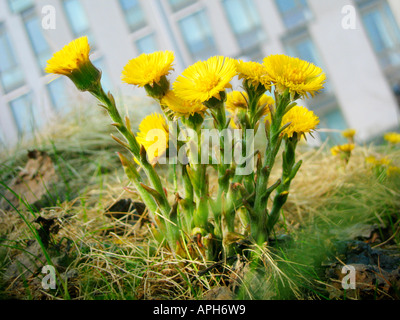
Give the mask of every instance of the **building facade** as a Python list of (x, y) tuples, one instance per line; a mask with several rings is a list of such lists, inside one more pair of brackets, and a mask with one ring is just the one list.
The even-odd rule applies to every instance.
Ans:
[[(71, 40), (84, 35), (88, 35), (92, 48), (91, 60), (103, 71), (103, 84), (106, 88), (115, 90), (122, 95), (144, 95), (143, 91), (121, 83), (121, 71), (127, 62), (140, 54), (161, 50), (171, 50), (175, 52), (177, 74), (196, 61), (217, 55), (260, 61), (269, 54), (285, 53), (315, 63), (326, 71), (328, 78), (326, 89), (313, 100), (300, 102), (315, 111), (322, 121), (320, 127), (339, 130), (351, 127), (357, 130), (360, 141), (367, 141), (389, 130), (397, 130), (399, 125), (400, 63), (400, 6), (397, 0), (142, 0), (0, 0), (0, 144), (12, 145), (19, 139), (44, 126), (56, 116), (67, 111), (72, 100), (79, 96), (68, 79), (46, 75), (44, 69), (49, 58)], [(319, 138), (324, 139), (328, 134), (321, 129)]]

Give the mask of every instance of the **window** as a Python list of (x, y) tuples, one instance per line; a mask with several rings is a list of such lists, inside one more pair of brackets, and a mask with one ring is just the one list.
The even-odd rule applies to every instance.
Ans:
[(158, 50), (158, 46), (155, 34), (153, 33), (137, 40), (136, 43), (137, 48), (140, 53), (150, 53), (154, 52)]
[(40, 119), (36, 113), (32, 103), (32, 98), (31, 94), (27, 94), (16, 99), (11, 101), (10, 104), (11, 110), (18, 128), (19, 135), (33, 133), (36, 128), (40, 127)]
[(74, 37), (77, 38), (84, 36), (88, 36), (89, 43), (93, 46), (94, 40), (84, 8), (79, 0), (64, 0), (63, 3), (67, 17), (73, 33)]
[(126, 20), (131, 32), (135, 31), (145, 26), (146, 24), (146, 20), (144, 11), (143, 11), (138, 0), (120, 0), (120, 3), (123, 11), (125, 15)]
[(384, 69), (396, 66), (400, 66), (400, 30), (398, 24), (397, 24), (388, 4), (384, 1), (364, 1), (357, 0), (362, 16), (362, 20), (370, 40), (374, 49), (377, 54), (381, 64)]
[(284, 23), (288, 29), (293, 28), (303, 24), (307, 22), (311, 17), (311, 13), (308, 7), (306, 0), (275, 0), (278, 8), (282, 16)]
[(33, 6), (33, 0), (8, 0), (10, 11), (14, 13), (19, 13), (24, 10), (28, 9), (29, 7)]
[(21, 69), (18, 65), (14, 51), (4, 25), (0, 23), (0, 80), (2, 88), (5, 93), (9, 92), (15, 89), (24, 84), (24, 77)]
[(41, 72), (44, 74), (44, 70), (47, 64), (47, 60), (51, 59), (51, 51), (49, 46), (43, 34), (43, 30), (41, 26), (41, 22), (38, 16), (34, 13), (33, 7), (22, 14), (26, 30), (33, 50), (36, 56)]
[(223, 3), (229, 21), (238, 41), (239, 45), (243, 49), (247, 49), (255, 46), (265, 39), (265, 35), (262, 28), (260, 18), (256, 8), (254, 4), (253, 0), (224, 0)]
[(179, 26), (186, 44), (194, 60), (199, 60), (206, 59), (213, 55), (217, 55), (217, 50), (215, 44), (211, 27), (206, 14), (204, 10), (203, 10), (186, 17), (179, 21)]
[(50, 82), (47, 86), (51, 101), (55, 109), (60, 112), (64, 112), (68, 109), (69, 101), (66, 88), (66, 79), (61, 77), (58, 78)]
[(171, 7), (174, 12), (175, 12), (187, 6), (196, 2), (196, 0), (168, 0)]

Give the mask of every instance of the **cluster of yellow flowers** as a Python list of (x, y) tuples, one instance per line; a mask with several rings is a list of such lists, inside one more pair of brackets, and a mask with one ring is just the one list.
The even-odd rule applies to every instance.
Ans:
[[(387, 157), (381, 157), (369, 156), (365, 158), (365, 162), (373, 169), (375, 173), (379, 176), (383, 173), (385, 173), (387, 177), (391, 177), (400, 174), (400, 168), (392, 164), (392, 160)], [(342, 136), (348, 139), (348, 143), (341, 145), (337, 145), (331, 148), (331, 152), (333, 156), (340, 156), (347, 164), (355, 148), (354, 138), (356, 134), (356, 129), (348, 129), (343, 131), (342, 132)], [(392, 132), (384, 135), (384, 139), (392, 145), (400, 144), (400, 134)]]
[[(296, 101), (301, 98), (314, 97), (324, 86), (326, 76), (322, 69), (306, 61), (280, 54), (266, 57), (262, 63), (244, 61), (222, 56), (211, 57), (205, 61), (198, 61), (184, 70), (171, 85), (169, 77), (174, 68), (175, 55), (170, 51), (160, 51), (149, 54), (143, 54), (129, 61), (122, 70), (122, 82), (145, 89), (148, 95), (159, 103), (163, 114), (154, 113), (144, 118), (140, 124), (138, 134), (133, 134), (128, 117), (123, 122), (111, 93), (105, 94), (100, 82), (101, 72), (90, 61), (90, 47), (86, 36), (73, 41), (58, 52), (48, 61), (46, 72), (68, 76), (81, 91), (87, 91), (94, 95), (108, 112), (114, 125), (125, 138), (126, 143), (114, 137), (117, 142), (130, 151), (136, 162), (142, 166), (150, 184), (145, 185), (133, 162), (120, 154), (121, 161), (129, 178), (135, 186), (149, 210), (153, 220), (165, 233), (171, 247), (182, 248), (181, 237), (176, 225), (182, 225), (177, 219), (190, 219), (182, 223), (193, 228), (204, 240), (202, 247), (209, 241), (210, 257), (217, 257), (224, 243), (236, 233), (234, 221), (237, 209), (243, 207), (250, 212), (249, 216), (250, 234), (245, 234), (261, 245), (267, 240), (279, 218), (282, 207), (288, 198), (290, 185), (302, 164), (301, 160), (296, 162), (296, 147), (301, 138), (308, 134), (312, 134), (319, 124), (319, 119), (313, 112), (302, 106), (298, 106)], [(181, 120), (181, 123), (199, 133), (207, 113), (212, 115), (215, 127), (220, 133), (220, 161), (217, 167), (218, 189), (216, 197), (210, 197), (207, 164), (198, 164), (195, 153), (187, 150), (189, 164), (182, 164), (182, 179), (184, 186), (184, 200), (171, 205), (154, 165), (169, 147), (167, 138), (174, 134), (169, 131), (169, 120)], [(247, 174), (239, 174), (244, 165), (238, 161), (223, 162), (225, 156), (223, 131), (231, 127), (241, 129), (241, 141), (247, 142), (247, 129), (256, 132), (263, 118), (265, 124), (266, 144), (265, 158), (257, 160), (257, 167)], [(269, 183), (270, 174), (282, 143), (285, 149), (282, 153), (282, 176), (273, 185)], [(243, 91), (234, 91), (231, 82), (236, 77), (242, 81)], [(165, 141), (159, 140), (159, 135), (149, 137), (149, 132), (155, 129), (165, 134)], [(272, 211), (267, 208), (268, 198), (274, 192)], [(187, 203), (180, 208), (187, 213), (177, 216), (178, 204)], [(246, 150), (245, 159), (255, 154)], [(212, 226), (209, 217), (209, 212), (213, 213)], [(201, 152), (203, 147), (201, 143), (196, 145)], [(174, 184), (178, 181), (175, 170)], [(177, 189), (177, 199), (182, 199)], [(223, 231), (223, 222), (228, 232)], [(176, 144), (176, 150), (182, 147)]]
[(354, 129), (347, 129), (342, 132), (342, 136), (347, 139), (350, 145), (354, 144), (354, 138), (356, 134), (356, 130)]
[[(379, 176), (383, 173), (385, 173), (387, 177), (391, 177), (395, 176), (400, 175), (400, 168), (392, 163), (394, 162), (386, 156), (384, 157), (369, 156), (365, 158), (366, 163), (371, 166), (375, 173)], [(384, 140), (388, 142), (390, 145), (394, 146), (400, 143), (400, 134), (395, 132), (389, 132), (384, 135)]]
[[(323, 87), (325, 76), (321, 69), (307, 62), (281, 55), (266, 57), (263, 64), (252, 62), (244, 62), (221, 56), (212, 57), (205, 61), (199, 61), (185, 70), (176, 80), (172, 90), (167, 89), (158, 96), (162, 105), (169, 109), (177, 117), (186, 117), (195, 113), (203, 115), (207, 112), (206, 103), (214, 98), (220, 101), (225, 98), (221, 96), (227, 88), (232, 88), (230, 83), (234, 76), (238, 75), (239, 79), (243, 79), (256, 88), (260, 85), (269, 90), (274, 84), (283, 92), (288, 89), (292, 96), (300, 97), (308, 94), (313, 95)], [(171, 51), (143, 54), (128, 63), (123, 72), (123, 82), (141, 87), (151, 86), (147, 90), (159, 85), (163, 78), (167, 76), (173, 69), (174, 56)], [(315, 129), (319, 122), (318, 118), (310, 111), (303, 107), (296, 106), (287, 113), (284, 119), (284, 124), (291, 123), (284, 133), (291, 137), (295, 131), (300, 135), (311, 132)], [(246, 92), (232, 91), (227, 96), (226, 108), (235, 118), (241, 110), (246, 111), (248, 107), (248, 97)], [(258, 107), (263, 109), (262, 115), (267, 116), (274, 104), (273, 98), (264, 94), (259, 100)]]
[[(313, 96), (322, 89), (326, 76), (319, 67), (305, 61), (283, 55), (273, 55), (265, 58), (263, 64), (252, 62), (245, 62), (222, 56), (211, 57), (206, 61), (200, 61), (189, 67), (178, 77), (170, 90), (166, 77), (174, 70), (174, 53), (169, 51), (141, 55), (129, 61), (122, 72), (122, 81), (129, 84), (145, 88), (150, 95), (159, 99), (162, 105), (172, 111), (175, 117), (185, 117), (197, 113), (203, 115), (207, 110), (205, 104), (213, 98), (220, 100), (225, 99), (222, 95), (227, 88), (232, 88), (231, 81), (236, 75), (256, 88), (260, 85), (269, 91), (274, 84), (281, 93), (288, 89), (294, 99), (309, 95)], [(90, 47), (85, 36), (72, 42), (57, 53), (48, 61), (47, 72), (65, 75), (69, 77), (76, 83), (80, 84), (79, 88), (83, 90), (91, 90), (91, 84), (83, 80), (91, 78), (81, 70), (96, 70), (91, 64), (89, 59)], [(287, 114), (284, 123), (291, 122), (290, 126), (285, 131), (291, 137), (295, 131), (301, 134), (312, 132), (319, 123), (318, 118), (310, 111), (303, 107), (296, 106)], [(239, 109), (248, 107), (246, 93), (234, 91), (229, 94), (226, 108), (232, 115), (236, 115)], [(274, 103), (272, 98), (266, 95), (260, 99), (259, 107), (264, 108), (263, 115), (267, 115)], [(146, 119), (143, 127), (147, 127), (153, 120), (155, 128), (162, 126), (163, 120), (156, 115)]]
[[(390, 158), (386, 156), (384, 157), (369, 156), (365, 158), (366, 163), (373, 169), (376, 175), (381, 176), (383, 172), (387, 177), (400, 176), (400, 167), (396, 166)], [(389, 132), (384, 135), (384, 140), (388, 142), (392, 146), (396, 146), (394, 145), (400, 144), (400, 134), (395, 132)]]
[(384, 139), (388, 142), (393, 145), (400, 144), (400, 133), (392, 132), (391, 132), (384, 135)]
[(382, 172), (385, 172), (388, 177), (391, 177), (396, 175), (400, 175), (400, 168), (392, 164), (392, 159), (391, 161), (388, 157), (384, 157), (378, 158), (374, 156), (370, 156), (365, 159), (366, 163), (370, 165), (376, 172), (379, 176)]
[(349, 154), (350, 153), (355, 149), (355, 145), (353, 144), (343, 144), (345, 145), (340, 145), (334, 146), (331, 150), (332, 155), (336, 156), (340, 154), (345, 153)]
[(347, 164), (349, 161), (351, 157), (352, 153), (355, 148), (354, 138), (356, 134), (356, 130), (354, 129), (349, 129), (342, 131), (342, 136), (348, 140), (348, 144), (337, 145), (331, 148), (331, 154), (334, 156), (340, 156), (341, 159)]

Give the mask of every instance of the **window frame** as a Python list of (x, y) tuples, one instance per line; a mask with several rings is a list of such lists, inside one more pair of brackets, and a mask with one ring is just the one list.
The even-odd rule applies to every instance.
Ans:
[[(400, 56), (400, 25), (396, 22), (395, 18), (391, 12), (390, 7), (387, 1), (365, 0), (357, 0), (356, 3), (361, 16), (361, 21), (369, 42), (381, 66), (385, 73), (391, 75), (400, 72), (400, 57), (396, 65), (390, 62), (392, 56)], [(395, 40), (394, 47), (384, 47), (381, 51), (377, 48), (371, 35), (369, 29), (365, 20), (365, 16), (374, 12), (378, 12), (384, 24), (385, 30), (385, 34), (391, 36), (391, 40)], [(388, 9), (391, 16), (389, 18), (387, 15), (386, 9)], [(389, 33), (386, 32), (389, 28)]]
[[(203, 7), (182, 17), (178, 20), (176, 22), (179, 32), (181, 36), (186, 49), (192, 59), (192, 60), (196, 61), (200, 60), (204, 60), (213, 55), (218, 55), (218, 49), (213, 30), (210, 26), (210, 21), (209, 17), (207, 13), (207, 8)], [(190, 18), (195, 18), (197, 25), (201, 15), (207, 19), (209, 22), (204, 24), (205, 30), (203, 28), (202, 33), (208, 33), (210, 34), (205, 36), (209, 36), (211, 41), (207, 45), (205, 48), (197, 52), (192, 52), (191, 45), (186, 37), (184, 30), (186, 30), (182, 26), (182, 22)]]
[[(261, 19), (257, 11), (257, 7), (256, 3), (252, 0), (222, 0), (222, 7), (224, 8), (224, 12), (229, 25), (241, 50), (246, 51), (252, 51), (253, 47), (255, 49), (260, 46), (262, 42), (266, 41), (267, 35), (262, 24)], [(243, 2), (249, 2), (253, 5), (255, 12), (253, 13), (257, 15), (256, 20), (258, 21), (252, 21), (251, 30), (239, 33), (235, 30), (234, 17), (232, 17), (228, 9), (229, 3), (231, 1), (241, 1), (241, 7), (247, 7), (248, 3)], [(249, 36), (253, 36), (256, 32), (258, 34), (253, 38), (257, 38), (253, 42), (249, 44), (245, 44), (245, 43)], [(251, 8), (248, 8), (249, 14), (252, 15)], [(253, 20), (253, 17), (250, 18)]]
[[(290, 19), (290, 14), (289, 17), (287, 12), (283, 12), (280, 5), (279, 6), (279, 1), (283, 1), (281, 0), (274, 0), (274, 3), (281, 17), (283, 23), (286, 28), (290, 30), (291, 29), (295, 29), (299, 27), (301, 27), (307, 24), (308, 24), (308, 22), (312, 20), (314, 16), (308, 3), (307, 0), (304, 0), (306, 5), (301, 11), (303, 15), (303, 17), (301, 21), (295, 23), (289, 24), (288, 21)], [(292, 17), (296, 11), (294, 9), (291, 15)], [(292, 0), (297, 2), (303, 0)]]
[(177, 5), (175, 5), (171, 4), (171, 0), (168, 0), (168, 5), (171, 11), (174, 13), (179, 11), (196, 3), (199, 0), (185, 0), (187, 1), (186, 3), (184, 2)]
[[(32, 91), (29, 91), (13, 99), (8, 102), (8, 106), (12, 115), (14, 122), (18, 132), (18, 137), (22, 138), (21, 137), (25, 135), (30, 135), (34, 133), (37, 129), (41, 127), (41, 123), (40, 123), (36, 113), (35, 112), (35, 105), (33, 99), (34, 96)], [(18, 119), (17, 112), (15, 111), (16, 107), (12, 104), (21, 99), (29, 99), (29, 101), (24, 101), (24, 106), (30, 109), (24, 111), (29, 113), (27, 118), (29, 121), (29, 126), (26, 126), (26, 123), (20, 123)], [(29, 128), (29, 130), (24, 130), (24, 128)]]
[(36, 12), (35, 7), (32, 7), (25, 10), (21, 13), (21, 16), (25, 31), (29, 43), (37, 62), (38, 67), (42, 75), (45, 75), (45, 71), (46, 63), (52, 56), (52, 52), (50, 46), (45, 37), (41, 28), (37, 29), (41, 31), (41, 37), (43, 37), (43, 40), (46, 45), (47, 49), (38, 53), (36, 47), (35, 42), (32, 38), (31, 31), (27, 26), (27, 22), (33, 19), (37, 19), (37, 20), (40, 25), (40, 16)]
[[(148, 26), (148, 22), (145, 10), (139, 0), (134, 0), (132, 1), (136, 1), (137, 4), (132, 7), (128, 9), (124, 7), (123, 2), (124, 0), (118, 0), (119, 6), (125, 19), (125, 21), (130, 33), (133, 33), (147, 26)], [(133, 8), (140, 8), (142, 15), (143, 20), (133, 25), (129, 22), (128, 16), (128, 12), (134, 11), (138, 10)]]
[[(155, 31), (152, 31), (134, 40), (135, 47), (137, 50), (139, 54), (146, 53), (151, 53), (159, 50), (160, 46), (157, 34)], [(152, 37), (154, 41), (155, 47), (153, 51), (142, 50), (139, 43), (149, 37)]]
[[(66, 19), (67, 21), (72, 34), (73, 34), (74, 38), (78, 38), (83, 36), (87, 36), (92, 48), (93, 49), (95, 45), (95, 40), (90, 26), (90, 22), (86, 11), (84, 7), (80, 1), (78, 0), (62, 0), (62, 5)], [(86, 25), (85, 29), (77, 31), (75, 26), (74, 21), (69, 13), (69, 11), (67, 7), (67, 2), (72, 2), (70, 1), (75, 1), (80, 4), (79, 5), (81, 11), (82, 9), (82, 13), (86, 21)]]
[[(5, 23), (0, 22), (0, 37), (4, 36), (4, 40), (6, 43), (6, 49), (8, 49), (8, 55), (11, 56), (12, 62), (12, 66), (4, 70), (0, 70), (0, 86), (4, 94), (11, 92), (25, 85), (25, 76), (23, 71), (19, 64), (16, 56), (14, 47), (11, 39), (8, 33)], [(3, 74), (10, 71), (10, 70), (15, 71), (19, 74), (20, 79), (11, 85), (12, 86), (5, 85)]]

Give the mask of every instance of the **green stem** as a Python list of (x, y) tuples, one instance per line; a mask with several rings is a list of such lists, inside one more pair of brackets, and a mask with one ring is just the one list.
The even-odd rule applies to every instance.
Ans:
[(129, 146), (130, 150), (137, 160), (140, 161), (143, 168), (146, 174), (150, 181), (153, 188), (160, 194), (163, 199), (163, 205), (162, 210), (163, 214), (167, 215), (171, 209), (169, 204), (165, 193), (159, 176), (153, 167), (149, 162), (144, 160), (140, 153), (141, 149), (140, 145), (137, 141), (134, 135), (125, 125), (116, 107), (114, 98), (109, 92), (108, 96), (101, 87), (96, 91), (92, 93), (98, 100), (104, 104), (110, 116), (119, 132), (124, 136)]
[[(267, 209), (266, 209), (268, 198), (265, 198), (265, 192), (268, 188), (270, 174), (274, 166), (276, 158), (282, 142), (281, 129), (283, 116), (285, 115), (286, 109), (290, 102), (290, 96), (287, 91), (284, 95), (276, 95), (276, 108), (275, 112), (272, 116), (272, 122), (269, 128), (269, 132), (267, 134), (267, 140), (268, 140), (263, 168), (260, 172), (257, 172), (256, 193), (254, 205), (254, 214), (250, 215), (251, 219), (251, 232), (254, 240), (260, 245), (268, 238), (267, 225)], [(280, 200), (276, 202), (279, 204)]]
[(295, 133), (293, 137), (285, 139), (285, 150), (282, 156), (283, 160), (282, 165), (282, 183), (278, 186), (276, 195), (273, 202), (273, 206), (268, 218), (266, 229), (267, 236), (269, 236), (278, 220), (283, 206), (286, 202), (288, 197), (291, 183), (301, 166), (302, 160), (295, 164), (295, 153), (298, 141), (299, 141), (297, 134)]
[(142, 187), (141, 183), (143, 183), (142, 179), (135, 167), (135, 165), (124, 156), (122, 154), (118, 153), (126, 174), (129, 179), (134, 185), (136, 189), (139, 193), (143, 201), (150, 212), (151, 218), (152, 216), (153, 223), (156, 223), (154, 215), (158, 208), (156, 203), (151, 195)]

